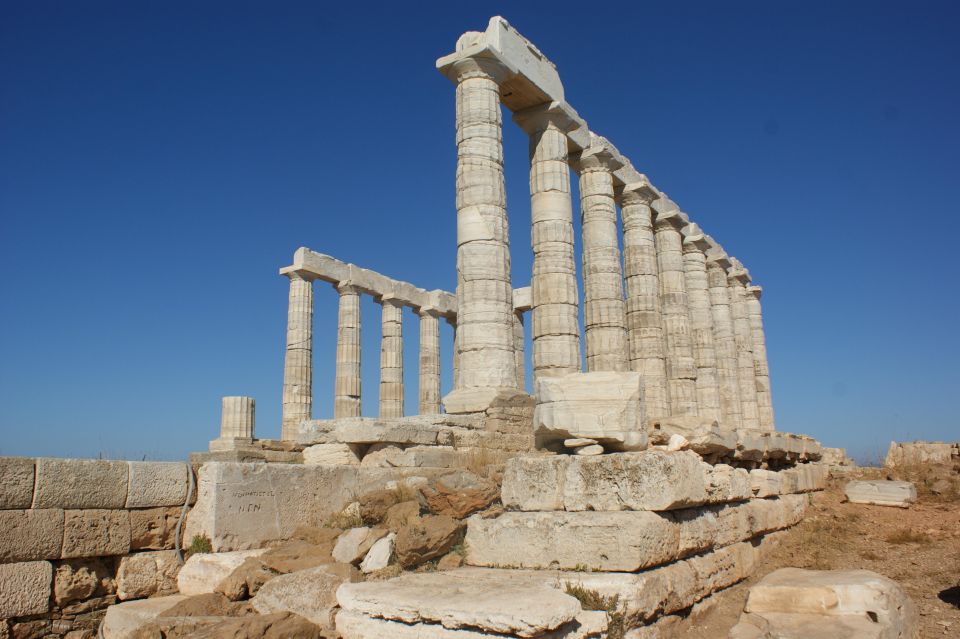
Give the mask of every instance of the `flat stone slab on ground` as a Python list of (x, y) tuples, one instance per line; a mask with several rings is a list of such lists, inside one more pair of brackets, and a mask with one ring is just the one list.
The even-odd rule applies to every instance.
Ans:
[(346, 583), (337, 590), (337, 600), (342, 609), (351, 614), (412, 624), (436, 624), (448, 629), (471, 629), (525, 637), (538, 637), (573, 621), (581, 611), (580, 603), (574, 598), (547, 586), (464, 579), (452, 571), (432, 573), (417, 573), (382, 582)]
[(917, 497), (916, 488), (912, 483), (904, 481), (880, 480), (871, 480), (867, 481), (852, 481), (847, 483), (844, 490), (848, 500), (853, 503), (900, 507), (906, 508), (916, 501)]

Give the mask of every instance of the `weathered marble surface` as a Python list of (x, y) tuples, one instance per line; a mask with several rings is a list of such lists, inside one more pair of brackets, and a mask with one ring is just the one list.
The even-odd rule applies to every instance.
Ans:
[(867, 481), (849, 481), (844, 488), (845, 495), (851, 503), (855, 503), (906, 508), (916, 502), (917, 496), (916, 488), (911, 482), (887, 480), (871, 480)]
[(311, 417), (312, 409), (312, 336), (313, 296), (312, 275), (299, 271), (291, 271), (286, 274), (290, 281), (282, 404), (282, 439), (292, 439), (296, 429), (300, 422)]

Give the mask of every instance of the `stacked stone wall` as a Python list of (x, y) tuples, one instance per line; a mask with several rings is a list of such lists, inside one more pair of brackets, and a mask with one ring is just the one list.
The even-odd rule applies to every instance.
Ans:
[(61, 636), (76, 630), (76, 637), (93, 636), (106, 608), (117, 601), (141, 598), (175, 591), (178, 562), (175, 546), (175, 529), (190, 486), (186, 464), (175, 462), (138, 462), (78, 459), (0, 457), (0, 636)]

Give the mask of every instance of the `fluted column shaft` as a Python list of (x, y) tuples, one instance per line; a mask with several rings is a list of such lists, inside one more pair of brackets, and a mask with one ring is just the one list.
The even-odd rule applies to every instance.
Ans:
[(404, 413), (403, 354), (402, 323), (402, 305), (396, 300), (383, 298), (381, 302), (382, 312), (382, 332), (380, 366), (381, 370), (379, 408), (379, 416), (385, 418), (402, 417)]
[(421, 308), (419, 312), (420, 320), (419, 367), (419, 414), (440, 414), (440, 355), (439, 332), (439, 320), (436, 310)]
[(671, 414), (697, 414), (696, 368), (692, 352), (690, 328), (689, 303), (686, 290), (682, 251), (682, 237), (677, 225), (680, 217), (675, 212), (671, 214), (658, 214), (655, 223), (655, 239), (659, 272), (660, 298), (666, 350), (667, 373)]
[(759, 425), (760, 429), (772, 431), (775, 429), (770, 386), (768, 361), (765, 342), (765, 334), (762, 317), (762, 309), (760, 301), (762, 290), (760, 286), (749, 286), (747, 290), (747, 307), (748, 319), (751, 329), (752, 337)]
[(707, 272), (713, 321), (715, 350), (717, 357), (717, 370), (720, 392), (721, 426), (729, 430), (739, 428), (742, 421), (742, 413), (740, 399), (738, 360), (730, 302), (729, 289), (725, 264), (712, 259), (707, 262)]
[[(567, 137), (545, 114), (541, 114), (530, 137), (530, 176), (533, 265), (531, 284), (532, 292), (532, 365), (534, 378), (560, 376), (580, 371), (579, 303), (574, 248), (574, 238)], [(524, 377), (520, 367), (521, 388)]]
[(361, 338), (360, 293), (355, 287), (347, 283), (342, 283), (337, 286), (339, 298), (335, 385), (334, 412), (335, 418), (357, 417), (361, 415)]
[(311, 419), (312, 407), (312, 335), (313, 295), (311, 279), (299, 272), (291, 272), (286, 274), (290, 281), (283, 389), (282, 396), (282, 414), (281, 437), (285, 440), (291, 440), (296, 438), (298, 426), (304, 420)]
[(620, 258), (612, 169), (599, 154), (588, 156), (585, 150), (578, 163), (581, 205), (586, 366), (587, 371), (628, 371), (625, 308), (623, 285), (623, 275)]
[(699, 416), (720, 421), (721, 416), (720, 395), (713, 327), (713, 322), (707, 275), (705, 250), (707, 246), (704, 236), (691, 224), (682, 245), (685, 280), (689, 306), (692, 349), (697, 370), (696, 375), (697, 410)]
[(655, 195), (646, 185), (626, 185), (621, 198), (621, 212), (623, 223), (624, 270), (626, 290), (626, 322), (628, 334), (630, 370), (640, 372), (643, 376), (645, 405), (647, 417), (664, 417), (670, 414), (663, 330), (661, 315), (658, 268), (653, 226), (653, 213), (649, 204)]
[(734, 325), (734, 333), (737, 351), (738, 375), (742, 415), (741, 424), (742, 428), (759, 429), (759, 422), (753, 348), (753, 338), (748, 318), (746, 298), (747, 298), (745, 271), (734, 268), (728, 275), (732, 316)]
[(503, 167), (500, 89), (495, 77), (498, 71), (493, 62), (470, 57), (456, 63), (457, 148), (458, 152), (456, 187), (457, 224), (458, 314), (457, 346), (459, 354), (458, 389), (517, 387), (514, 345), (512, 287)]

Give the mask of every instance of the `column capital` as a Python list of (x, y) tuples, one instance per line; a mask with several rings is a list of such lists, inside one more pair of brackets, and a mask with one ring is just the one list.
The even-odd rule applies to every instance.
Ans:
[(747, 287), (747, 291), (755, 300), (760, 301), (762, 294), (762, 287), (758, 285), (752, 285)]
[(684, 251), (697, 251), (705, 253), (710, 245), (700, 227), (696, 223), (691, 223), (681, 229), (681, 233), (684, 235), (683, 244)]
[(740, 261), (733, 257), (730, 257), (730, 267), (727, 276), (729, 281), (741, 283), (745, 286), (750, 283), (751, 279), (749, 272), (742, 264)]
[(446, 75), (453, 81), (458, 84), (468, 79), (477, 78), (490, 79), (499, 85), (507, 79), (512, 73), (508, 67), (495, 58), (476, 56), (460, 57), (446, 69)]
[(616, 156), (611, 150), (602, 145), (597, 144), (586, 149), (576, 155), (571, 157), (571, 164), (578, 173), (584, 173), (600, 171), (612, 173), (624, 165), (621, 159)]
[(640, 174), (641, 180), (627, 184), (620, 190), (620, 194), (621, 206), (640, 205), (651, 205), (653, 201), (659, 199), (660, 195), (652, 185), (644, 174)]
[(401, 308), (405, 306), (407, 302), (403, 299), (395, 295), (391, 294), (385, 294), (380, 296), (375, 300), (378, 304), (385, 305), (389, 305)]
[(330, 284), (341, 294), (359, 294), (360, 290), (358, 286), (351, 281), (347, 280), (338, 282)]
[(306, 270), (293, 266), (287, 267), (280, 270), (280, 274), (287, 277), (291, 280), (295, 280), (311, 282), (317, 278), (316, 274)]
[(430, 316), (439, 319), (443, 314), (438, 308), (431, 306), (423, 306), (417, 309), (418, 315), (422, 317)]
[(586, 129), (587, 124), (570, 105), (564, 102), (552, 101), (515, 112), (512, 117), (515, 123), (520, 126), (529, 136), (552, 127), (566, 134), (579, 129)]

